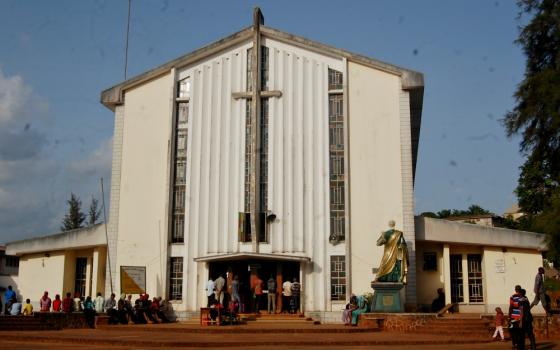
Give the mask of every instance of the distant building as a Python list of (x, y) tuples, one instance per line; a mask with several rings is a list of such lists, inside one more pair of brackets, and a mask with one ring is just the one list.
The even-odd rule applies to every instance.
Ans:
[(508, 217), (514, 220), (515, 221), (519, 220), (521, 217), (525, 216), (525, 214), (521, 209), (517, 203), (515, 204), (514, 204), (504, 212), (504, 218), (508, 218)]
[(494, 227), (498, 226), (503, 220), (502, 218), (493, 214), (482, 214), (478, 215), (472, 215), (462, 216), (448, 217), (444, 220), (454, 221), (471, 224), (481, 225), (483, 226)]

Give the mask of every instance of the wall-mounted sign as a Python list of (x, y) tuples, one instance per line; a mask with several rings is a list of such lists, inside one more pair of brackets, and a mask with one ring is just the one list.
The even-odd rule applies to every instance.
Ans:
[(120, 271), (121, 293), (130, 294), (140, 294), (145, 293), (146, 289), (146, 266), (121, 266)]
[(505, 273), (505, 260), (503, 259), (496, 259), (495, 262), (495, 272), (498, 273)]

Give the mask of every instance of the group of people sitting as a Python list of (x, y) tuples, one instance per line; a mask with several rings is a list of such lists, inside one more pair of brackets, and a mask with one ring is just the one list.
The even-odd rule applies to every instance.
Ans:
[[(135, 323), (139, 324), (154, 323), (166, 323), (171, 321), (172, 308), (169, 302), (159, 297), (150, 298), (148, 294), (142, 294), (132, 303), (132, 295), (127, 296), (123, 293), (117, 301), (114, 292), (107, 300), (98, 292), (96, 298), (92, 300), (91, 296), (82, 297), (80, 293), (76, 292), (73, 298), (70, 292), (67, 293), (63, 300), (58, 293), (52, 301), (49, 294), (46, 290), (43, 295), (39, 300), (39, 312), (45, 312), (66, 313), (83, 312), (86, 322), (90, 327), (95, 328), (95, 316), (105, 313), (109, 317), (108, 324), (124, 324)], [(25, 300), (27, 304), (23, 305), (17, 301), (17, 295), (10, 285), (5, 294), (6, 301), (5, 306), (4, 313), (8, 315), (32, 315), (34, 311), (29, 298)]]

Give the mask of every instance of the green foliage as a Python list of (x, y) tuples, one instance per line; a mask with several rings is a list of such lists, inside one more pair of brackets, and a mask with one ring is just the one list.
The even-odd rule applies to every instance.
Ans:
[(545, 288), (546, 290), (550, 290), (551, 291), (556, 292), (560, 291), (560, 281), (553, 278), (549, 278), (544, 281)]
[(101, 211), (98, 206), (98, 200), (93, 197), (92, 198), (92, 199), (88, 213), (88, 225), (90, 226), (96, 224), (99, 220), (101, 215)]
[(480, 205), (472, 204), (467, 210), (447, 209), (441, 210), (437, 213), (429, 212), (425, 212), (419, 215), (424, 217), (437, 218), (443, 219), (444, 218), (461, 216), (484, 215), (494, 215), (491, 212), (479, 206)]
[(521, 10), (520, 17), (530, 16), (528, 23), (522, 27), (517, 42), (522, 48), (527, 59), (524, 80), (519, 84), (515, 94), (516, 104), (513, 110), (506, 114), (504, 123), (508, 136), (521, 135), (520, 151), (527, 156), (526, 162), (522, 165), (516, 193), (518, 197), (520, 208), (529, 215), (521, 223), (529, 230), (546, 233), (549, 250), (549, 259), (556, 262), (560, 261), (560, 190), (559, 185), (560, 181), (560, 2), (556, 0), (519, 0), (518, 4)]
[(63, 231), (67, 231), (83, 227), (83, 222), (85, 221), (86, 217), (81, 210), (81, 202), (79, 198), (72, 193), (70, 199), (67, 201), (68, 205), (68, 212), (65, 216), (62, 222), (62, 226), (59, 228)]

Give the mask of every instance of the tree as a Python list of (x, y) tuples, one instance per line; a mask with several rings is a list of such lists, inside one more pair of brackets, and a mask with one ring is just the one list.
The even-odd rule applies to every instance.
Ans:
[(69, 200), (67, 200), (68, 206), (68, 212), (65, 216), (62, 222), (61, 231), (67, 231), (83, 227), (83, 222), (85, 221), (86, 217), (81, 210), (81, 202), (79, 198), (71, 192), (71, 196)]
[(476, 204), (472, 204), (467, 210), (445, 209), (441, 210), (436, 213), (430, 212), (425, 212), (419, 215), (425, 217), (434, 218), (438, 218), (442, 219), (452, 217), (462, 216), (483, 215), (493, 215), (493, 213), (487, 210)]
[(556, 0), (519, 0), (520, 17), (527, 16), (531, 17), (528, 23), (522, 27), (516, 41), (522, 48), (527, 60), (524, 80), (519, 84), (515, 93), (516, 105), (504, 118), (504, 124), (508, 136), (520, 135), (522, 138), (519, 151), (528, 158), (522, 166), (516, 191), (521, 209), (527, 213), (527, 220), (531, 229), (546, 233), (549, 247), (549, 257), (554, 261), (560, 261), (560, 253), (557, 248), (560, 241), (560, 221), (557, 216), (560, 212), (560, 43), (560, 2)]
[(91, 201), (88, 213), (88, 225), (90, 226), (95, 224), (99, 221), (101, 214), (101, 209), (98, 208), (98, 200), (93, 197), (92, 196), (92, 201)]

